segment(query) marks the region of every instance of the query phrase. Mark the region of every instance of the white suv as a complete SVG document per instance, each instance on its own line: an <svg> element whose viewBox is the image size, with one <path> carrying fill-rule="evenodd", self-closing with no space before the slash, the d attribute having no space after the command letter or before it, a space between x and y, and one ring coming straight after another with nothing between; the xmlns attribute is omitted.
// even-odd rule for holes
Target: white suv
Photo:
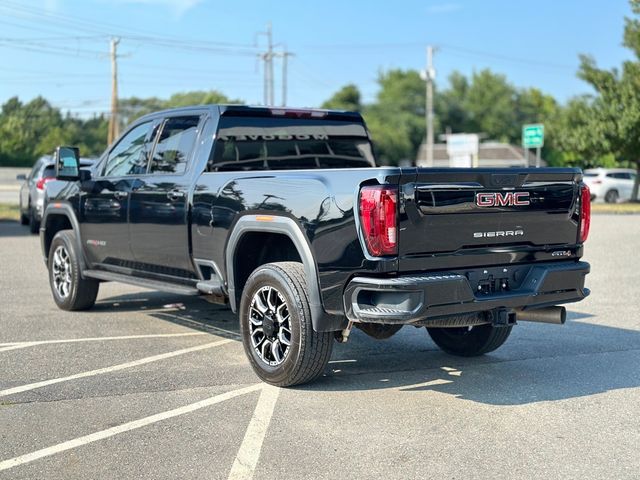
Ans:
<svg viewBox="0 0 640 480"><path fill-rule="evenodd" d="M584 171L584 182L590 187L591 197L591 201L603 200L608 203L614 203L630 200L635 179L637 173L632 169L628 169L614 168L610 169L606 168L593 168Z"/></svg>

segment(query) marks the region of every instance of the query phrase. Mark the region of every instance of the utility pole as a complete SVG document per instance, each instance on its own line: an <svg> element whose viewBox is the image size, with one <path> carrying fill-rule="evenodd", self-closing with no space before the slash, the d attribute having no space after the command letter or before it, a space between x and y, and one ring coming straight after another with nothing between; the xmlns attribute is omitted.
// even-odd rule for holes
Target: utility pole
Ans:
<svg viewBox="0 0 640 480"><path fill-rule="evenodd" d="M427 64L425 73L426 87L426 167L433 167L433 157L434 139L433 122L434 118L433 105L433 81L435 77L435 70L433 66L433 57L434 49L430 44L427 48Z"/></svg>
<svg viewBox="0 0 640 480"><path fill-rule="evenodd" d="M288 78L288 58L295 55L291 52L287 51L287 47L280 44L273 45L272 27L271 22L268 22L266 31L258 33L257 35L265 35L267 38L267 50L258 55L260 59L264 62L264 80L263 101L264 105L274 106L276 102L274 92L275 87L274 66L274 58L282 58L282 106L286 106L287 100ZM274 47L282 48L282 51L274 52Z"/></svg>
<svg viewBox="0 0 640 480"><path fill-rule="evenodd" d="M288 70L288 57L295 55L289 51L288 52L285 45L283 53L281 54L283 59L282 68L282 105L283 107L287 105L287 92L288 84L287 80Z"/></svg>
<svg viewBox="0 0 640 480"><path fill-rule="evenodd" d="M111 109L111 113L109 121L108 138L108 146L119 136L118 113L118 100L117 77L117 45L121 42L119 38L115 37L111 39L110 46L110 54L112 74Z"/></svg>
<svg viewBox="0 0 640 480"><path fill-rule="evenodd" d="M260 55L264 62L264 91L263 100L265 105L274 105L274 86L273 63L274 54L273 52L272 29L271 21L267 25L267 31L260 33L267 36L267 51Z"/></svg>

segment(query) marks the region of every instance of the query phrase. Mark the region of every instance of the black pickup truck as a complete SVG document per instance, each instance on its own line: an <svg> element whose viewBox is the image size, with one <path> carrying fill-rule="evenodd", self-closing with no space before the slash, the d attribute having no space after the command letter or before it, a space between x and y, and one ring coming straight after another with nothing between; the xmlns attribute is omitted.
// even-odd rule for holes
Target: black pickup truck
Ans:
<svg viewBox="0 0 640 480"><path fill-rule="evenodd" d="M353 325L376 338L388 338L405 325L425 327L437 345L450 354L472 356L490 352L504 343L517 320L564 324L566 311L557 305L582 300L589 292L583 285L590 266L580 260L590 224L589 192L578 169L455 169L376 167L369 134L359 113L214 105L159 112L139 119L109 148L90 171L80 169L77 148L59 147L56 155L57 181L50 182L40 235L54 300L62 310L86 310L95 303L100 281L116 281L187 295L200 295L213 302L226 303L238 314L245 351L258 377L280 387L308 382L321 375L330 357L333 341L345 342Z"/></svg>

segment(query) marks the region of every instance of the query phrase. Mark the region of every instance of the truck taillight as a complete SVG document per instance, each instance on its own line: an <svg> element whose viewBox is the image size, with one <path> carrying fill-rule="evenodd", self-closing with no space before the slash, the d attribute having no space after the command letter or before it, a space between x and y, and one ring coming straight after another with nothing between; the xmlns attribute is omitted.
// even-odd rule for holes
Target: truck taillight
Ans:
<svg viewBox="0 0 640 480"><path fill-rule="evenodd" d="M398 250L397 233L397 206L398 192L396 188L384 186L364 186L360 192L359 211L361 228L368 252L373 256L397 255Z"/></svg>
<svg viewBox="0 0 640 480"><path fill-rule="evenodd" d="M45 186L45 185L47 182L55 179L55 177L41 177L36 183L36 188L39 190L44 190Z"/></svg>
<svg viewBox="0 0 640 480"><path fill-rule="evenodd" d="M590 227L591 207L591 199L590 190L588 186L583 184L581 187L580 212L580 240L582 244L587 240L589 232Z"/></svg>

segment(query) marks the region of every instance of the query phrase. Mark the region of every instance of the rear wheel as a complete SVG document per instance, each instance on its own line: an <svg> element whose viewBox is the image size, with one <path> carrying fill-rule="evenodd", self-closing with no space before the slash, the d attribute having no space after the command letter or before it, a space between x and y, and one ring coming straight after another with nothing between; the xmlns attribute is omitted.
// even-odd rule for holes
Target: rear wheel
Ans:
<svg viewBox="0 0 640 480"><path fill-rule="evenodd" d="M75 240L75 233L71 230L64 230L57 233L53 238L49 252L48 264L50 285L54 300L58 307L64 310L84 310L90 308L95 304L99 287L99 280L82 277L80 259Z"/></svg>
<svg viewBox="0 0 640 480"><path fill-rule="evenodd" d="M28 225L29 223L29 217L25 214L21 213L20 216L20 221L21 225Z"/></svg>
<svg viewBox="0 0 640 480"><path fill-rule="evenodd" d="M617 190L610 190L606 193L605 198L605 202L608 203L617 203L619 198L619 194Z"/></svg>
<svg viewBox="0 0 640 480"><path fill-rule="evenodd" d="M310 382L322 374L331 356L333 337L332 332L317 332L313 330L305 275L302 264L295 262L279 262L264 265L256 269L247 280L243 293L240 308L240 322L244 348L254 371L265 382L278 386L291 386Z"/></svg>
<svg viewBox="0 0 640 480"><path fill-rule="evenodd" d="M482 355L495 350L501 346L508 338L513 326L503 327L494 327L491 325L478 325L470 327L440 328L427 328L428 333L434 342L445 352L453 355L469 357Z"/></svg>

